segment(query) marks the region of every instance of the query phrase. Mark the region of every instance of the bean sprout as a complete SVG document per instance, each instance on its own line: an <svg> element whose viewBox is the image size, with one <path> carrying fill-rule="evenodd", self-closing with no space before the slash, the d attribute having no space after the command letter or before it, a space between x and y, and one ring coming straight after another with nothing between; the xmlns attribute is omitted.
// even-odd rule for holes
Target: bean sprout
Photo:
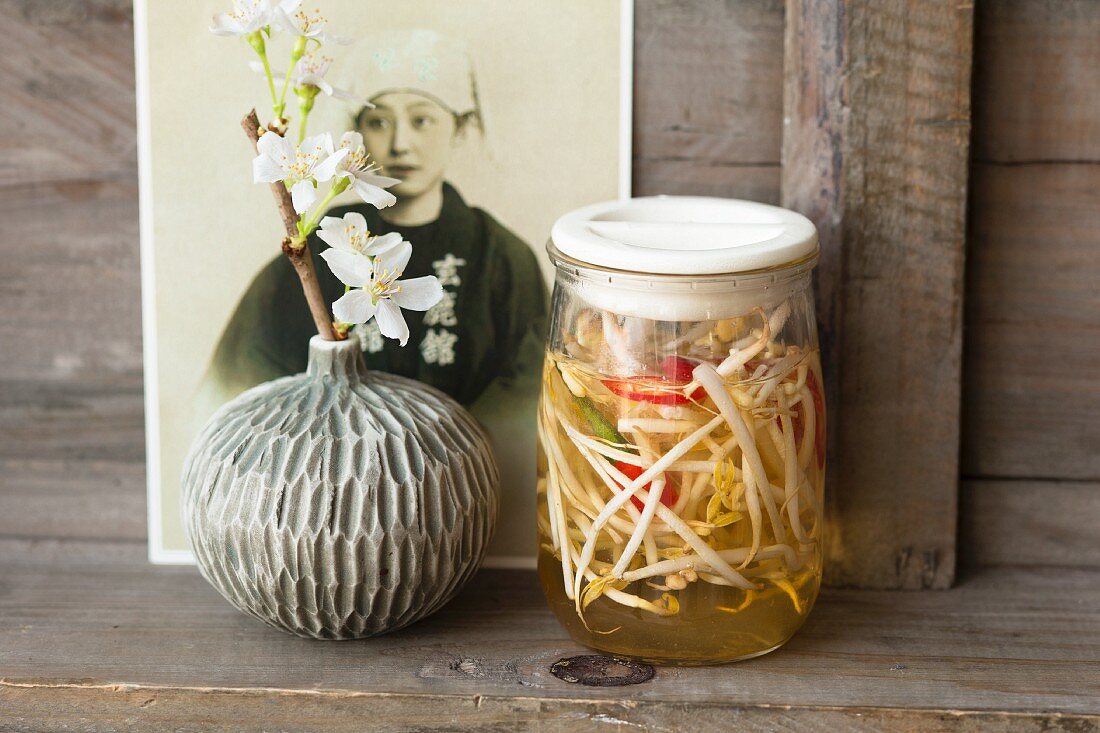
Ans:
<svg viewBox="0 0 1100 733"><path fill-rule="evenodd" d="M824 473L820 365L814 345L778 341L793 313L789 300L767 313L762 307L735 318L658 327L605 312L582 311L574 317L576 332L560 340L560 351L548 353L544 392L539 405L540 447L544 465L539 478L541 551L553 555L562 593L587 629L593 609L624 608L635 614L669 617L682 613L684 599L706 588L725 589L726 611L741 614L763 599L790 596L792 607L804 610L812 596L799 596L807 578L820 573L820 484Z"/></svg>

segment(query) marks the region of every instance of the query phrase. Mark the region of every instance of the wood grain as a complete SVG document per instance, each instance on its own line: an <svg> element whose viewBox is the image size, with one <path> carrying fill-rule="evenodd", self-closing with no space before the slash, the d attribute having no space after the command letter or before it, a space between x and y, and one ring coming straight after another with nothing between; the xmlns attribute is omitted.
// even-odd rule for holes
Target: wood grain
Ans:
<svg viewBox="0 0 1100 733"><path fill-rule="evenodd" d="M0 290L0 382L25 380L92 383L141 376L140 285L138 253L136 185L131 182L75 181L51 182L0 189L0 215L5 223L0 242L0 256L4 261Z"/></svg>
<svg viewBox="0 0 1100 733"><path fill-rule="evenodd" d="M1100 4L1092 0L985 0L976 4L973 155L977 161L1007 164L1026 164L1034 161L1077 163L1085 161L1100 162L1100 77L1095 70L1100 67Z"/></svg>
<svg viewBox="0 0 1100 733"><path fill-rule="evenodd" d="M1092 733L1100 729L1100 717L1090 715L981 713L943 710L896 710L876 708L816 708L752 705L734 706L713 702L694 703L689 707L646 701L547 700L531 697L355 694L273 690L239 690L114 686L100 687L78 684L0 684L0 705L8 715L0 730L15 732L55 730L102 731L192 730L200 722L203 733L359 733L366 730L395 733L508 731L514 733L618 733L624 730L681 731L687 723L699 729L726 730L735 720L738 731L791 731L795 733L871 733L887 730L918 730L924 733L1045 733L1049 731Z"/></svg>
<svg viewBox="0 0 1100 733"><path fill-rule="evenodd" d="M961 487L960 563L972 567L1004 565L1100 567L1100 545L1097 541L1096 528L1100 523L1100 483L1071 481L991 480L965 480Z"/></svg>
<svg viewBox="0 0 1100 733"><path fill-rule="evenodd" d="M737 197L769 202L778 202L780 148L782 125L782 53L784 12L782 0L748 0L733 2L678 0L646 0L635 5L634 176L634 195L674 194Z"/></svg>
<svg viewBox="0 0 1100 733"><path fill-rule="evenodd" d="M0 536L19 537L68 537L76 539L127 540L144 543L146 536L145 468L141 462L60 457L50 459L0 458L0 475L5 476L0 494Z"/></svg>
<svg viewBox="0 0 1100 733"><path fill-rule="evenodd" d="M0 188L61 181L111 180L136 181L136 157L132 12L129 0L0 0L0 24L4 37L4 52L0 57L0 96L5 100L0 128L7 143L4 150L4 165L0 167Z"/></svg>
<svg viewBox="0 0 1100 733"><path fill-rule="evenodd" d="M997 569L970 577L953 590L940 593L826 590L803 630L779 652L741 664L708 668L660 668L654 681L627 688L578 688L554 678L547 668L559 658L581 652L552 617L532 572L485 571L441 613L398 633L361 642L319 643L287 636L233 610L191 569L149 567L140 545L0 540L0 617L0 676L7 684L98 686L102 705L122 705L111 686L255 690L257 707L271 696L262 690L295 690L303 699L316 694L410 695L404 713L415 716L421 695L433 715L444 715L447 696L455 716L490 715L496 704L479 714L473 699L515 701L567 720L578 710L565 702L598 703L597 714L631 713L639 706L652 705L656 722L678 713L685 725L761 706L789 706L843 711L851 719L849 708L889 708L944 711L1097 715L1100 709L1100 576L1089 570ZM816 729L809 715L796 718L807 729Z"/></svg>
<svg viewBox="0 0 1100 733"><path fill-rule="evenodd" d="M965 378L964 473L971 476L1100 479L1100 385L1096 376L1100 371L1100 218L1100 165L1058 165L1002 166L976 163L973 167L970 242L967 360Z"/></svg>
<svg viewBox="0 0 1100 733"><path fill-rule="evenodd" d="M1100 60L1100 3L1027 1L979 3L974 99L976 124L969 235L965 365L963 471L968 476L1100 480L1100 389L1096 377L1100 361L1100 197L1100 76L1094 72Z"/></svg>
<svg viewBox="0 0 1100 733"><path fill-rule="evenodd" d="M141 380L140 373L117 376L105 375L94 381L72 379L23 380L7 379L0 381L0 536L142 539L146 536L144 442Z"/></svg>
<svg viewBox="0 0 1100 733"><path fill-rule="evenodd" d="M129 1L45 2L6 0L1 6L6 47L0 62L0 90L5 100L0 133L20 144L7 148L0 178L0 214L4 221L0 252L5 264L0 288L0 536L143 540L145 536L144 461L141 386L141 353L132 38Z"/></svg>
<svg viewBox="0 0 1100 733"><path fill-rule="evenodd" d="M954 571L959 415L964 218L968 152L972 6L951 2L889 2L789 0L787 10L783 200L786 205L809 215L820 227L822 247L819 290L833 449L828 501L834 526L826 572L831 583L869 587L949 587Z"/></svg>

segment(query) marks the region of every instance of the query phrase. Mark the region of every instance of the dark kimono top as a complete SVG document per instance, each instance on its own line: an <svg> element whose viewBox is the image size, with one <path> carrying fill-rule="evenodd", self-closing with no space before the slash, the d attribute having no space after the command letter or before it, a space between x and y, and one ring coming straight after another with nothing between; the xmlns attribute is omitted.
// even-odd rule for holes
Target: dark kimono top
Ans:
<svg viewBox="0 0 1100 733"><path fill-rule="evenodd" d="M446 292L442 301L427 312L403 311L411 331L406 347L381 336L374 321L356 328L368 368L407 376L435 386L469 407L495 379L514 380L520 371L539 368L547 304L546 288L532 249L483 210L469 207L453 187L444 183L442 208L437 221L422 226L404 227L387 224L375 209L366 204L334 208L327 215L340 217L352 210L363 214L373 235L398 232L414 246L403 279L436 274ZM301 372L306 369L309 338L316 333L298 278L286 258L280 254L258 273L239 303L218 344L206 379L208 387L227 397L270 379ZM317 255L329 247L314 235L309 240L325 301L330 304L344 294L344 287Z"/></svg>

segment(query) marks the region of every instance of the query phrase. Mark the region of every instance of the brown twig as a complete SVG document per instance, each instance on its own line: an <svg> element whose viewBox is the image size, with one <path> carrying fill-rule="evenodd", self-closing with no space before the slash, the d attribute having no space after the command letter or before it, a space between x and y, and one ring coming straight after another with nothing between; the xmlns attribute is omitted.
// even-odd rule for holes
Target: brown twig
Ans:
<svg viewBox="0 0 1100 733"><path fill-rule="evenodd" d="M291 263L299 277L309 307L319 334L326 340L343 340L346 336L346 331L342 335L335 330L317 279L310 250L307 241L300 247L294 247L289 237L284 237L282 241L282 250Z"/></svg>
<svg viewBox="0 0 1100 733"><path fill-rule="evenodd" d="M290 193L282 182L275 182L270 185L287 234L282 241L282 251L287 256L299 277L312 316L320 336L327 340L341 340L333 327L332 319L318 282L309 246L308 240L297 241L299 236L297 226L298 216L294 209ZM242 127L252 142L255 150L260 136L260 123L254 108L242 121ZM276 130L266 134L279 134Z"/></svg>

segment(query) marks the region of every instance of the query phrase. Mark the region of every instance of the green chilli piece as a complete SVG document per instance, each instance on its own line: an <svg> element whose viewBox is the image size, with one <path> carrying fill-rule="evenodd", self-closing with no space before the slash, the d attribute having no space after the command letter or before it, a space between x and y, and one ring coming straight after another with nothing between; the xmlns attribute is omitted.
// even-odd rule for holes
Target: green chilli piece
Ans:
<svg viewBox="0 0 1100 733"><path fill-rule="evenodd" d="M592 429L595 435L608 442L619 445L629 445L628 442L604 416L587 396L579 397L573 396L580 410ZM627 449L636 454L637 449Z"/></svg>

